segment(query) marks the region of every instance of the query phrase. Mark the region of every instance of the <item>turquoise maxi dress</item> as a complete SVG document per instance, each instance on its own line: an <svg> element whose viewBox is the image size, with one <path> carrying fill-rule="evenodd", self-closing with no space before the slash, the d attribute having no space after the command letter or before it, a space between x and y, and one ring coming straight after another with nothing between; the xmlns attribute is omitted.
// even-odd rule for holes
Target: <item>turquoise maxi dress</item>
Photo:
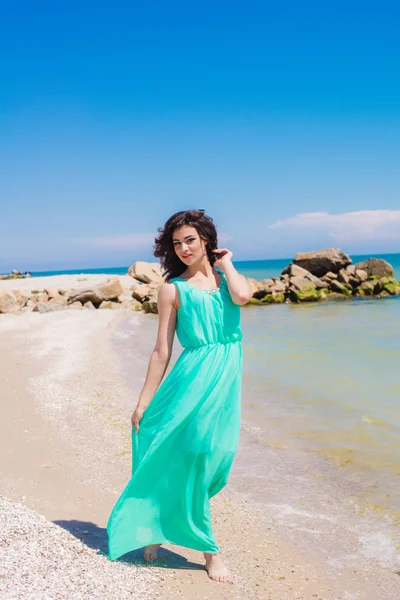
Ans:
<svg viewBox="0 0 400 600"><path fill-rule="evenodd" d="M172 369L161 384L142 417L138 435L132 427L132 476L112 510L107 527L109 547L109 558L113 560L132 550L151 544L170 543L212 553L220 551L213 534L209 499L216 494L226 485L239 440L241 403L242 363L242 334L240 326L240 306L232 301L224 273L220 271L221 277L220 287L213 290L200 290L179 276L170 280L179 288L180 307L177 313L176 333L183 350Z"/></svg>

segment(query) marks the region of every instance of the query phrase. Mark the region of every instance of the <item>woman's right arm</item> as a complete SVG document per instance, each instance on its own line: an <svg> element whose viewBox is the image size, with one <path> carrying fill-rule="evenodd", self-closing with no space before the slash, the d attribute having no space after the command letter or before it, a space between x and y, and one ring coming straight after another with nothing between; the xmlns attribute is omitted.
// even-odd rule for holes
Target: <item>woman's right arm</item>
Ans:
<svg viewBox="0 0 400 600"><path fill-rule="evenodd" d="M159 318L157 338L155 346L150 358L145 381L135 410L131 418L132 425L135 429L137 434L139 430L139 424L144 412L155 394L161 382L170 361L171 356L176 324L176 309L175 304L177 291L175 284L166 282L162 284L158 296L158 310Z"/></svg>

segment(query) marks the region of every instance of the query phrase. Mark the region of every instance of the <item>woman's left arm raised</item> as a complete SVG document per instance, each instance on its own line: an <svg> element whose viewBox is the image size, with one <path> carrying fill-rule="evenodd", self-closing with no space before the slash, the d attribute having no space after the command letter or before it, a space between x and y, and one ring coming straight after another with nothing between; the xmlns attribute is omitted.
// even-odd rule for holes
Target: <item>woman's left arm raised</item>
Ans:
<svg viewBox="0 0 400 600"><path fill-rule="evenodd" d="M250 284L244 276L238 273L238 272L233 265L232 260L233 253L229 250L225 248L212 250L218 256L217 260L214 264L214 266L221 269L225 275L227 280L228 286L232 299L235 304L242 305L247 304L253 295L252 289Z"/></svg>

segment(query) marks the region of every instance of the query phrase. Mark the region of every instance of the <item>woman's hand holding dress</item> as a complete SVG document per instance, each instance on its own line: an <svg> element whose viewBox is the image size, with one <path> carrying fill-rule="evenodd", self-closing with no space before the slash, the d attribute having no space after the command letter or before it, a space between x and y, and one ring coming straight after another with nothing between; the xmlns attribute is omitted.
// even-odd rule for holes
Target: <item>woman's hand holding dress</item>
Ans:
<svg viewBox="0 0 400 600"><path fill-rule="evenodd" d="M142 418L144 412L144 408L137 406L135 410L132 415L131 420L132 425L135 429L136 434L138 433L139 429L139 424Z"/></svg>

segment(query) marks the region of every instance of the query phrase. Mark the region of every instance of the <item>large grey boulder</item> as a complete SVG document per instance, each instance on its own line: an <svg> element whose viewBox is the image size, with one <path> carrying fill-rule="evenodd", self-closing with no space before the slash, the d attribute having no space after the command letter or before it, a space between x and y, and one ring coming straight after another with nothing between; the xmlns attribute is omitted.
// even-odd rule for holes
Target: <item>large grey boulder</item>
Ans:
<svg viewBox="0 0 400 600"><path fill-rule="evenodd" d="M355 264L356 270L362 270L366 271L368 278L373 276L378 278L388 276L390 277L393 276L393 268L386 260L374 258L370 258L366 260Z"/></svg>
<svg viewBox="0 0 400 600"><path fill-rule="evenodd" d="M307 286L311 281L317 289L323 289L328 287L328 283L312 274L311 272L291 262L284 271L284 276L289 276L289 282L295 281L304 280L303 288ZM295 282L294 284L295 288L297 285Z"/></svg>
<svg viewBox="0 0 400 600"><path fill-rule="evenodd" d="M312 286L310 280L307 279L303 277L297 276L295 276L290 279L290 289L294 289L300 291L307 289L310 289Z"/></svg>
<svg viewBox="0 0 400 600"><path fill-rule="evenodd" d="M368 278L368 272L362 269L356 269L355 276L362 282L366 281Z"/></svg>
<svg viewBox="0 0 400 600"><path fill-rule="evenodd" d="M317 277L323 277L327 272L339 273L339 271L352 263L351 258L341 250L337 248L330 248L312 252L303 252L297 253L293 262L297 265L308 271Z"/></svg>

